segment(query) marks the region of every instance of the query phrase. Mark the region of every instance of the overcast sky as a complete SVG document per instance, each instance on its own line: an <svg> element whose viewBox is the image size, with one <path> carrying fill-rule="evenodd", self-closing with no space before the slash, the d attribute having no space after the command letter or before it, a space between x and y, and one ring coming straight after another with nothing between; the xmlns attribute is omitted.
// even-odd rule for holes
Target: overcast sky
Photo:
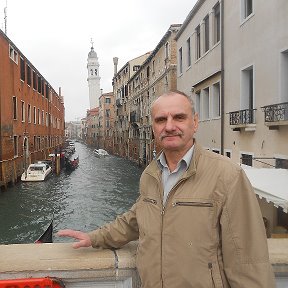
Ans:
<svg viewBox="0 0 288 288"><path fill-rule="evenodd" d="M116 56L119 58L118 69L122 67L127 61L154 49L166 32L171 24L178 24L183 22L197 0L180 0L176 1L166 0L100 0L84 0L80 1L74 0L7 0L7 36L30 61L53 87L57 93L60 86L64 99L66 112L65 121L72 121L79 120L86 116L86 111L89 107L89 99L87 77L87 57L91 47L91 37L94 43L94 48L97 53L100 65L100 85L104 93L112 91L112 80L114 71L112 58ZM4 32L4 8L6 4L6 0L0 0L1 16L1 28Z"/></svg>

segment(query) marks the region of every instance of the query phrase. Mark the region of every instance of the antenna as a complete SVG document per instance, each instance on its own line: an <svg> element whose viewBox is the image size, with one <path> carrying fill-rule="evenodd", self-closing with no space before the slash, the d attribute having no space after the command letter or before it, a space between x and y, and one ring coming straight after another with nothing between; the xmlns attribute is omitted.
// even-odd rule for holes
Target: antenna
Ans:
<svg viewBox="0 0 288 288"><path fill-rule="evenodd" d="M92 37L90 42L92 46L92 48L94 48L93 45L94 43Z"/></svg>
<svg viewBox="0 0 288 288"><path fill-rule="evenodd" d="M5 33L7 36L7 0L6 1L6 7L4 9L4 21Z"/></svg>

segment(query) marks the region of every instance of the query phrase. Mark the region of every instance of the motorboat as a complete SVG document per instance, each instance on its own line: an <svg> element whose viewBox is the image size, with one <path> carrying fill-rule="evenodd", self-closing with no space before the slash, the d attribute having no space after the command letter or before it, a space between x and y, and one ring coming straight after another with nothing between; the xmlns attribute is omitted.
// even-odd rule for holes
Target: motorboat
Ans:
<svg viewBox="0 0 288 288"><path fill-rule="evenodd" d="M34 163L29 165L27 170L23 173L21 177L21 181L27 182L29 181L33 182L38 181L44 181L48 175L52 172L52 168L47 163L39 161L38 163Z"/></svg>
<svg viewBox="0 0 288 288"><path fill-rule="evenodd" d="M109 155L107 151L103 149L96 149L93 151L96 157L99 158L103 158Z"/></svg>

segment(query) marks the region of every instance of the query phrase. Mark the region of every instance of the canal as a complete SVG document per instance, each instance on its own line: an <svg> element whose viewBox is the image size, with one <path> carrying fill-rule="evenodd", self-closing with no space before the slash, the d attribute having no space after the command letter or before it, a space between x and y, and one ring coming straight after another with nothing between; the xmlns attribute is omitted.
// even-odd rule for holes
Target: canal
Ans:
<svg viewBox="0 0 288 288"><path fill-rule="evenodd" d="M49 224L54 214L54 232L62 229L69 228L88 232L100 226L105 223L113 220L115 216L123 213L134 203L138 196L139 191L138 186L140 177L142 170L135 164L131 161L114 156L110 156L101 159L97 158L93 155L93 150L81 143L75 142L76 150L75 155L79 155L79 166L76 170L69 173L62 169L60 176L52 175L44 182L27 183L20 182L4 191L0 192L0 244L29 243L34 242L43 232ZM54 237L54 242L61 242L68 241L68 239Z"/></svg>

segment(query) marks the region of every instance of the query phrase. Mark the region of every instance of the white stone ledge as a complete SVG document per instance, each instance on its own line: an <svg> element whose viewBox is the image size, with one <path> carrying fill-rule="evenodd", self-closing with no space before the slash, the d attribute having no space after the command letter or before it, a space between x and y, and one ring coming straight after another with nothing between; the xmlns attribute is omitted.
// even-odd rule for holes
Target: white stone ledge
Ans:
<svg viewBox="0 0 288 288"><path fill-rule="evenodd" d="M0 245L0 279L32 278L45 277L49 276L61 278L65 283L67 287L78 287L87 286L82 283L90 283L89 287L101 287L101 283L105 283L105 287L131 287L135 288L140 287L139 280L136 270L135 259L137 246L137 242L131 242L122 248L116 250L87 248L73 249L70 243L36 244L22 244ZM276 286L279 287L288 287L288 237L287 239L268 239L268 243L270 260L277 278L287 286Z"/></svg>

